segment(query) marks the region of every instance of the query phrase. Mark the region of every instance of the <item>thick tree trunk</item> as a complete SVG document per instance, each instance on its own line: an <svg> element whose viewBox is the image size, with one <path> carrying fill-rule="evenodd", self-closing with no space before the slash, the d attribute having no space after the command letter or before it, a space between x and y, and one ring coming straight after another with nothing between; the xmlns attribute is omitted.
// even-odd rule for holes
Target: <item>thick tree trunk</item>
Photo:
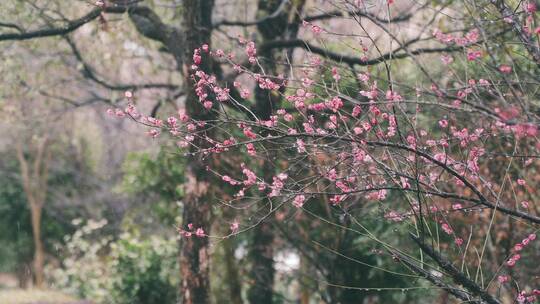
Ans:
<svg viewBox="0 0 540 304"><path fill-rule="evenodd" d="M180 251L181 291L182 303L189 304L202 304L209 303L209 291L210 287L209 276L209 266L210 262L209 251L209 243L208 238L204 237L201 238L193 236L182 239ZM183 217L183 225L185 226L190 223L196 228L203 228L208 234L210 225L209 186L209 182L205 180L204 175L205 171L203 166L200 166L200 160L195 160L191 159L188 165L185 177L187 181L185 187L186 195L184 200Z"/></svg>
<svg viewBox="0 0 540 304"><path fill-rule="evenodd" d="M186 96L185 107L187 114L194 120L206 121L213 117L211 113L203 108L195 92L194 84L190 74L193 55L194 50L205 44L211 45L212 13L214 4L214 0L183 0L182 5L182 23L179 29L164 24L157 15L150 9L141 7L130 12L130 16L138 31L146 37L163 43L176 60L179 70L183 72ZM207 124L206 130L199 130L187 157L185 176L185 196L183 202L182 224L186 230L188 224L192 224L195 229L200 228L204 229L206 234L210 233L210 224L212 196L212 183L206 171L205 163L199 151L208 145L204 140L205 135L211 137L211 130ZM183 237L179 244L180 248L180 254L179 258L181 281L180 290L181 303L192 304L205 304L210 302L210 291L209 268L210 262L208 238L194 236L188 237ZM201 53L203 59L199 68L208 74L213 74L214 70L211 58L207 57L205 53Z"/></svg>
<svg viewBox="0 0 540 304"><path fill-rule="evenodd" d="M210 262L208 237L194 237L183 238L180 247L180 268L182 280L180 286L182 303L189 304L204 304L209 303L210 284L209 277L209 268ZM209 234L211 210L210 205L212 200L210 188L212 183L206 171L202 155L190 153L188 157L186 172L185 197L183 203L183 225L193 224L194 229L203 228ZM183 10L183 28L185 29L184 58L192 58L193 51L205 43L210 45L211 18L213 6L213 0L185 0ZM188 115L195 120L206 120L212 117L210 113L203 108L195 93L193 81L188 72L185 79L186 89L186 110ZM199 67L207 73L212 74L211 58L205 57ZM199 136L194 141L193 147L203 148L208 144ZM189 71L190 62L186 62L187 67L184 67L184 71ZM210 135L208 129L205 135ZM194 148L189 152L196 152Z"/></svg>

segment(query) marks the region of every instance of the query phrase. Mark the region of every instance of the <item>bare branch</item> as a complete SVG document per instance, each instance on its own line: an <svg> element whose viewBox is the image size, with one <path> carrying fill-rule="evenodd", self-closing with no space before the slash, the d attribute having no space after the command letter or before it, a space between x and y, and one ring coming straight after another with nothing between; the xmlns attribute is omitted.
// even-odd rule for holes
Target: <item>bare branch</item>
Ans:
<svg viewBox="0 0 540 304"><path fill-rule="evenodd" d="M422 239L410 234L410 236L413 240L422 250L425 253L429 256L443 269L450 275L455 282L463 286L473 294L483 299L486 303L491 304L500 304L500 302L494 298L477 284L468 278L449 261L444 257L438 253Z"/></svg>
<svg viewBox="0 0 540 304"><path fill-rule="evenodd" d="M347 15L354 15L362 17L368 17L373 18L377 20L382 23L388 23L403 22L409 20L413 14L407 14L393 18L388 19L379 17L359 10L355 11L334 11L311 16L307 16L301 19L308 22L323 20L340 17L343 17ZM278 17L285 7L285 4L289 1L282 1L281 5L278 8L274 13L263 18L257 20L251 21L233 21L223 20L216 23L212 26L215 28L222 26L239 26L244 27L258 25L262 23Z"/></svg>
<svg viewBox="0 0 540 304"><path fill-rule="evenodd" d="M178 85L163 83L137 84L109 84L108 82L101 79L96 75L93 68L85 61L75 43L70 37L66 36L64 38L69 45L74 55L77 59L83 66L83 75L87 78L92 80L102 86L106 88L111 90L122 91L130 90L135 91L141 89L172 89L170 90L178 89Z"/></svg>
<svg viewBox="0 0 540 304"><path fill-rule="evenodd" d="M102 8L96 8L80 18L66 22L65 26L46 28L28 32L22 31L22 27L12 24L8 24L13 28L17 28L20 33L12 33L0 34L0 41L11 40L26 40L36 38L41 38L55 36L60 36L68 34L74 31L80 27L96 19L103 13L111 13L115 14L124 13L129 13L131 19L139 32L148 38L164 42L174 30L175 28L165 25L153 11L147 7L141 6L133 6L133 4L140 1L135 1L128 4L119 4L111 6L107 6Z"/></svg>
<svg viewBox="0 0 540 304"><path fill-rule="evenodd" d="M46 37L64 35L69 33L77 29L83 25L95 19L100 16L103 10L99 8L93 10L87 14L80 18L69 22L65 26L54 28L41 29L35 31L18 33L14 33L0 34L0 41L11 40L26 40L36 38L42 38Z"/></svg>
<svg viewBox="0 0 540 304"><path fill-rule="evenodd" d="M21 27L15 24L11 23L0 22L0 27L14 28L15 29L21 33L25 32L23 31L25 30Z"/></svg>
<svg viewBox="0 0 540 304"><path fill-rule="evenodd" d="M482 304L484 302L477 300L472 300L469 294L462 290L449 285L436 276L432 273L424 269L418 265L408 257L396 251L390 251L401 263L405 265L414 272L422 276L427 280L439 287L445 290L457 298L467 303Z"/></svg>
<svg viewBox="0 0 540 304"><path fill-rule="evenodd" d="M434 48L422 48L416 49L407 53L396 53L399 49L382 55L376 58L368 60L363 60L359 57L336 53L311 44L305 40L297 39L292 40L275 40L261 45L261 49L292 48L302 48L311 52L332 60L350 65L356 65L365 66L374 65L385 61L406 58L415 55L433 53L454 52L463 50L464 46L453 46ZM411 44L409 41L407 44Z"/></svg>
<svg viewBox="0 0 540 304"><path fill-rule="evenodd" d="M411 13L388 19L386 18L381 18L375 15L359 10L355 11L346 11L348 12L341 11L337 11L329 12L311 16L307 16L302 19L309 22L328 19L338 17L343 17L349 15L355 15L361 17L369 17L377 20L382 23L392 23L403 22L408 20L412 17Z"/></svg>

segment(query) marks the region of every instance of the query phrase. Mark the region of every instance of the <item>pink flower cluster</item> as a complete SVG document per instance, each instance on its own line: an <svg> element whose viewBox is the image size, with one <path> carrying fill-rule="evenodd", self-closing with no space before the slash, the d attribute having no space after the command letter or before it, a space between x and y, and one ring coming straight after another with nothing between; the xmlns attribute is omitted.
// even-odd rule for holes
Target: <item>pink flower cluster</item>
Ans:
<svg viewBox="0 0 540 304"><path fill-rule="evenodd" d="M205 233L204 229L200 227L194 230L194 227L192 223L189 223L187 226L188 230L184 230L180 228L177 229L180 235L184 237L190 237L194 235L201 238L207 236Z"/></svg>
<svg viewBox="0 0 540 304"><path fill-rule="evenodd" d="M456 37L451 34L445 34L438 29L433 30L433 36L442 43L447 44L452 44L454 43L459 46L464 46L472 44L478 42L479 34L479 29L474 29L468 32L462 37Z"/></svg>
<svg viewBox="0 0 540 304"><path fill-rule="evenodd" d="M535 240L536 238L536 234L530 234L529 236L525 238L519 243L515 245L513 249L515 253L507 260L506 264L509 268L515 266L516 262L520 260L521 256L518 252L522 251L530 242Z"/></svg>
<svg viewBox="0 0 540 304"><path fill-rule="evenodd" d="M306 199L304 195L298 195L294 198L293 203L293 205L298 208L301 208L304 204Z"/></svg>
<svg viewBox="0 0 540 304"><path fill-rule="evenodd" d="M313 33L317 35L321 34L323 30L317 25L315 25L311 23L304 20L302 23L303 27L310 27L310 28Z"/></svg>

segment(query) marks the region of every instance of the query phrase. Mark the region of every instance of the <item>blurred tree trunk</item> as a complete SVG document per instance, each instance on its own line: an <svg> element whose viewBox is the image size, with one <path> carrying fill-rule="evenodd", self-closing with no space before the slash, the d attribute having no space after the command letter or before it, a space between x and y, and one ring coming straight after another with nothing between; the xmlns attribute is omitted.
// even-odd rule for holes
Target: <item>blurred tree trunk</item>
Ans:
<svg viewBox="0 0 540 304"><path fill-rule="evenodd" d="M274 234L271 217L264 221L254 228L250 249L248 257L251 263L251 268L249 275L251 285L248 291L248 299L251 304L272 304L275 271L273 258L274 254ZM259 0L258 5L257 19L269 16L275 16L257 24L258 29L262 36L262 43L278 38L295 38L297 34L299 21L298 13L302 10L305 1L292 1L295 3L286 3L280 0ZM275 92L261 89L257 86L255 90L255 113L260 120L269 120L280 105L281 97ZM276 63L279 58L272 50L261 50L259 55L262 60L259 65L270 75L278 75ZM275 167L269 160L265 160L262 166L264 180L271 181L275 173ZM286 69L283 74L288 74Z"/></svg>
<svg viewBox="0 0 540 304"><path fill-rule="evenodd" d="M194 236L182 239L180 248L181 294L182 303L189 304L202 304L209 303L210 299L209 265L210 267L209 242L207 237L198 238ZM212 201L211 181L204 164L201 154L189 153L185 175L185 197L183 203L183 226L192 223L194 228L204 228L207 235L209 233L211 210L210 205ZM186 35L183 47L184 58L191 58L195 49L206 43L210 45L211 18L214 2L213 0L185 0L183 4L183 27ZM186 100L186 112L194 120L207 120L212 118L211 113L203 108L195 93L194 84L189 74L190 60L186 60L185 72ZM210 136L211 131L205 126L207 132L201 132L194 141L190 153L208 146L203 136ZM204 57L200 68L208 74L212 74L212 65L210 57ZM176 43L181 44L182 40Z"/></svg>
<svg viewBox="0 0 540 304"><path fill-rule="evenodd" d="M34 244L34 259L33 263L34 283L37 288L43 288L44 282L44 248L41 233L41 220L43 208L47 193L47 184L49 165L51 154L48 148L48 137L46 136L38 140L33 159L32 168L30 170L29 161L24 154L22 143L18 142L16 146L17 153L21 174L23 187L29 207L31 215L31 221Z"/></svg>
<svg viewBox="0 0 540 304"><path fill-rule="evenodd" d="M300 254L300 304L309 304L310 296L311 291L308 286L309 282L305 277L308 274L309 270L309 264L304 254Z"/></svg>
<svg viewBox="0 0 540 304"><path fill-rule="evenodd" d="M266 303L271 304L272 302L274 277L275 271L273 257L274 251L273 249L274 235L271 222L264 221L255 227L252 241L250 245L249 258L251 262L251 268L249 275L251 285L248 291L248 297L249 303L253 304L257 303L264 304Z"/></svg>
<svg viewBox="0 0 540 304"><path fill-rule="evenodd" d="M234 253L235 249L234 243L231 238L227 238L222 242L224 250L225 265L226 271L226 278L229 290L230 296L230 303L242 303L241 290L241 284L239 276L237 264Z"/></svg>

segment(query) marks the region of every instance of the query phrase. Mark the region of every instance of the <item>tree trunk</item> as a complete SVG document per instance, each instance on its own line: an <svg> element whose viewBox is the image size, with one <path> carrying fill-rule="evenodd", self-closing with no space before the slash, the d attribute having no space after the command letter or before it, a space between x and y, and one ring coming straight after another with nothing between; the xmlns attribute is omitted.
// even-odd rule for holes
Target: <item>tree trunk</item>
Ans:
<svg viewBox="0 0 540 304"><path fill-rule="evenodd" d="M252 264L251 266L250 275L251 286L248 291L248 297L249 303L253 304L257 303L259 304L272 303L274 275L275 271L273 257L273 243L274 235L271 222L262 222L254 228L254 237L251 244L251 249L249 253L249 258Z"/></svg>
<svg viewBox="0 0 540 304"><path fill-rule="evenodd" d="M180 255L181 287L181 293L182 303L189 304L202 304L209 303L209 291L210 287L209 276L209 265L210 261L209 252L209 242L207 237L193 237L184 237L181 241ZM210 204L208 192L209 182L204 180L204 167L200 165L200 160L195 160L191 159L188 163L188 167L186 171L186 181L185 190L186 194L183 206L183 225L192 224L195 229L203 228L207 234L210 226Z"/></svg>
<svg viewBox="0 0 540 304"><path fill-rule="evenodd" d="M203 228L208 235L210 228L211 205L212 200L210 188L211 184L210 178L206 171L202 155L193 153L209 145L204 141L204 135L210 136L210 131L206 128L206 134L200 133L194 141L191 149L188 158L186 172L185 197L183 203L183 225L193 224L194 229ZM183 237L180 247L180 268L182 279L180 288L181 294L181 303L190 304L204 304L209 303L210 284L209 277L209 268L210 262L208 237ZM185 29L184 58L192 58L194 49L199 48L203 44L210 44L211 22L212 9L214 4L213 0L185 0L183 10L183 28ZM186 71L185 79L186 91L186 113L195 120L209 120L213 115L204 109L195 93L193 80ZM212 74L212 66L211 59L205 55L200 68L208 74ZM184 70L189 72L190 60L186 60Z"/></svg>
<svg viewBox="0 0 540 304"><path fill-rule="evenodd" d="M35 287L40 288L44 288L44 252L43 243L41 237L41 223L42 209L39 205L35 204L31 204L30 208L31 216L31 220L33 236L34 244L34 258L33 265L35 281Z"/></svg>
<svg viewBox="0 0 540 304"><path fill-rule="evenodd" d="M50 159L52 154L48 146L48 136L44 136L37 144L33 162L32 171L24 154L23 147L21 142L17 142L16 147L17 156L19 163L23 187L27 200L31 215L31 221L34 244L34 258L33 263L34 283L37 288L44 288L44 248L41 236L41 221L43 206L45 202L48 189L48 174Z"/></svg>
<svg viewBox="0 0 540 304"><path fill-rule="evenodd" d="M248 291L248 299L251 304L272 304L275 271L273 258L274 252L274 234L272 224L273 216L269 218L254 228L249 258L251 265L249 276L251 285ZM276 16L258 24L258 29L262 36L264 43L280 37L285 38L292 38L296 37L299 19L292 16L301 11L305 1L296 1L292 3L288 3L284 9ZM255 96L256 103L254 111L259 119L268 120L279 107L281 99L280 95L260 88L256 85ZM276 65L277 57L275 53L270 50L261 50L260 55L263 59L260 64L269 75L278 74ZM282 0L258 0L258 16L268 16L278 11L283 4ZM263 164L263 178L268 181L273 179L275 169L270 161L265 160ZM285 70L283 74L287 74L289 70ZM295 21L289 24L290 19Z"/></svg>
<svg viewBox="0 0 540 304"><path fill-rule="evenodd" d="M226 278L229 289L230 297L230 303L242 303L241 290L241 284L238 271L237 264L235 257L234 252L235 247L232 239L229 238L222 241L224 252L226 274Z"/></svg>

